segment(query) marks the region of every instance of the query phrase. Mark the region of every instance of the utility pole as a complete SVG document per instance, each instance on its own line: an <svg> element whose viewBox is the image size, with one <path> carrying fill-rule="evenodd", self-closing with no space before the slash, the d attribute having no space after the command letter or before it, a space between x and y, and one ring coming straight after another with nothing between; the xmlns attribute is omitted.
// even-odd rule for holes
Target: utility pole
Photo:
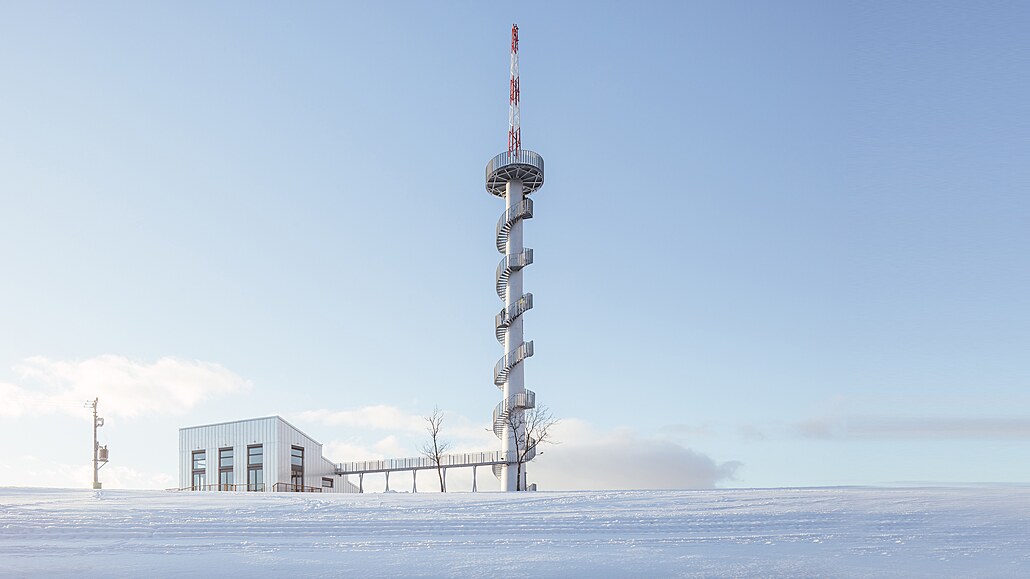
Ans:
<svg viewBox="0 0 1030 579"><path fill-rule="evenodd" d="M97 409L99 399L97 397L92 401L86 401L86 408L92 408L93 418L93 489L101 489L102 487L98 477L99 470L108 463L108 450L106 445L102 447L99 444L97 434L98 428L104 426L104 418L98 416Z"/></svg>

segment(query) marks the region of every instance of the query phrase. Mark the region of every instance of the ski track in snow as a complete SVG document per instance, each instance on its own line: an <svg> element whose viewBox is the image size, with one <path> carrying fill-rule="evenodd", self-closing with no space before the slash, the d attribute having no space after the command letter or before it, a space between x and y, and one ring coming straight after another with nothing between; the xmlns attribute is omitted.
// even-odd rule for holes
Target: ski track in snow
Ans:
<svg viewBox="0 0 1030 579"><path fill-rule="evenodd" d="M735 490L407 494L279 494L0 488L0 576L177 577L218 574L229 576L405 576L495 577L501 575L588 577L608 576L625 577L1030 577L1030 487L739 489Z"/></svg>

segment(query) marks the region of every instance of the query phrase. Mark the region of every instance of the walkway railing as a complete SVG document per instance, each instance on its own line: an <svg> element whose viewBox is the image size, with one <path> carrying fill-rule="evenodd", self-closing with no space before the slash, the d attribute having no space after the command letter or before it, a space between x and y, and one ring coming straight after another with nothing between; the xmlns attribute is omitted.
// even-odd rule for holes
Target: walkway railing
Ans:
<svg viewBox="0 0 1030 579"><path fill-rule="evenodd" d="M426 457L413 457L407 458L361 461L336 464L336 474L341 475L365 473L435 469L437 468L436 461ZM465 467L491 465L505 462L500 451L450 454L441 457L440 467Z"/></svg>
<svg viewBox="0 0 1030 579"><path fill-rule="evenodd" d="M385 473L385 490L390 493L390 473L409 470L412 474L412 492L417 492L416 473L420 470L434 470L438 468L436 461L427 457L412 457L407 458L361 461L336 464L336 475L358 475L358 493L363 493L365 486L364 475L375 473ZM461 453L442 455L439 466L442 470L441 475L443 488L446 489L446 480L447 470L451 468L471 467L473 471L472 491L477 492L476 471L479 466L487 466L498 468L498 465L512 463L516 457L513 452L507 457L500 451Z"/></svg>
<svg viewBox="0 0 1030 579"><path fill-rule="evenodd" d="M288 483L275 483L273 486L273 492L316 492L320 493L324 490L320 487L307 486Z"/></svg>
<svg viewBox="0 0 1030 579"><path fill-rule="evenodd" d="M210 491L233 492L263 492L267 489L263 483L255 484L217 484L201 485L179 488L167 489L174 491ZM306 486L289 483L275 483L272 487L272 492L324 492L321 487Z"/></svg>

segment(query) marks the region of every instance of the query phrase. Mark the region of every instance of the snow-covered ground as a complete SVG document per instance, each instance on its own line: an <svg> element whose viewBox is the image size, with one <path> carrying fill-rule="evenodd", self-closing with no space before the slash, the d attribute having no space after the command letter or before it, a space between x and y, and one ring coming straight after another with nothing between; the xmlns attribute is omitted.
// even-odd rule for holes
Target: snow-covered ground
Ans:
<svg viewBox="0 0 1030 579"><path fill-rule="evenodd" d="M321 495L0 488L0 576L124 576L129 577L220 576L571 576L750 576L1030 577L1030 487L986 488L824 488L745 490L495 493Z"/></svg>

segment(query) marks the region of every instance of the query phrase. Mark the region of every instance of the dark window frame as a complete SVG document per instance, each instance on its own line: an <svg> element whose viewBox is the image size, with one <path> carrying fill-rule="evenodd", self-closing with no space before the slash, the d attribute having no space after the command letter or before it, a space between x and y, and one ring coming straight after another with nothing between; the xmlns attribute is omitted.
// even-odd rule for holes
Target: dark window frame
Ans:
<svg viewBox="0 0 1030 579"><path fill-rule="evenodd" d="M302 486L304 485L304 465L305 451L304 447L293 445L291 448L291 457L290 461L291 467L291 484ZM294 451L299 451L300 464L299 465L292 463L295 456Z"/></svg>
<svg viewBox="0 0 1030 579"><path fill-rule="evenodd" d="M234 473L235 455L233 447L223 447L218 449L218 466L219 478L218 482L220 490L232 490L228 487L234 486ZM227 458L222 455L225 451L229 452L228 458L229 462L229 466L224 466L223 459ZM228 476L224 476L227 472Z"/></svg>
<svg viewBox="0 0 1030 579"><path fill-rule="evenodd" d="M328 477L322 477L322 488L325 489L327 488L330 489L334 488L334 482L332 478Z"/></svg>
<svg viewBox="0 0 1030 579"><path fill-rule="evenodd" d="M248 467L263 466L263 444L254 444L247 446L247 461ZM261 462L254 462L253 463L251 459L255 456L261 457ZM255 449L261 450L256 455L251 452Z"/></svg>
<svg viewBox="0 0 1030 579"><path fill-rule="evenodd" d="M191 488L195 490L202 490L200 487L206 486L207 472L206 449L192 451L191 456L191 475ZM203 462L202 466L198 469L198 454ZM201 477L198 484L198 476Z"/></svg>
<svg viewBox="0 0 1030 579"><path fill-rule="evenodd" d="M206 470L206 449L201 449L192 451L191 457L192 463L192 470L197 471ZM199 459L205 462L199 469L197 464L198 460L198 455L202 458Z"/></svg>
<svg viewBox="0 0 1030 579"><path fill-rule="evenodd" d="M251 491L255 492L264 490L263 477L263 444L247 445L247 491ZM256 456L260 458L260 462L252 462L252 459ZM251 451L257 448L260 452L256 454ZM260 482L254 479L261 478Z"/></svg>

